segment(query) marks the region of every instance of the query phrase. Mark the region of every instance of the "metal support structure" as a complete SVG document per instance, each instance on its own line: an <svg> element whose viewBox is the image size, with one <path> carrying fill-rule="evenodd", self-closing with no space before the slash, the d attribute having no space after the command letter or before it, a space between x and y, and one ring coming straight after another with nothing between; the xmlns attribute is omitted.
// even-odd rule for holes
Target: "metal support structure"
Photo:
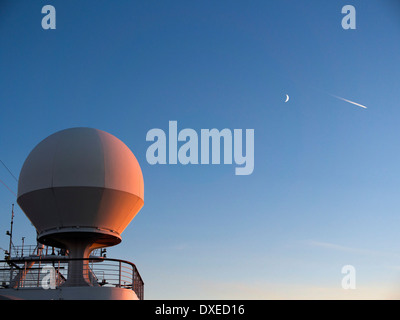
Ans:
<svg viewBox="0 0 400 320"><path fill-rule="evenodd" d="M10 238L9 245L9 249L8 253L9 257L11 257L12 243L13 224L14 214L14 204L12 204L12 214L11 218L10 231L7 231L6 233Z"/></svg>

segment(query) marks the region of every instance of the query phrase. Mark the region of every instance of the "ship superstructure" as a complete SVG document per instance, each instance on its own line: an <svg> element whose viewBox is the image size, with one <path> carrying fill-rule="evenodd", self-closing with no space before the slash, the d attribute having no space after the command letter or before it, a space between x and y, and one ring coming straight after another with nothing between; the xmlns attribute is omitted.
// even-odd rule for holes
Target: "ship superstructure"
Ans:
<svg viewBox="0 0 400 320"><path fill-rule="evenodd" d="M40 142L30 153L23 164L19 177L17 202L36 230L38 245L33 247L23 247L18 250L11 250L11 241L7 259L0 261L1 270L0 296L7 298L38 299L143 299L143 282L134 264L127 261L107 258L102 254L96 254L105 248L119 244L122 240L121 234L144 205L144 186L142 172L136 157L122 141L109 133L96 129L80 127L62 130L51 135ZM12 234L12 220L9 233Z"/></svg>

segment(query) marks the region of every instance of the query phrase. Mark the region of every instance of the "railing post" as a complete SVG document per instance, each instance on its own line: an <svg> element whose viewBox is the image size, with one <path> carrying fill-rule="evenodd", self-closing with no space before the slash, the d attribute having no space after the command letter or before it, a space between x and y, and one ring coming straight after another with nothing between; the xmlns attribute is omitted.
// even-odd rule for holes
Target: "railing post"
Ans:
<svg viewBox="0 0 400 320"><path fill-rule="evenodd" d="M40 283L41 266L41 260L39 260L38 267L38 274L37 283L37 287L39 287Z"/></svg>
<svg viewBox="0 0 400 320"><path fill-rule="evenodd" d="M132 268L132 289L135 293L135 272L136 272L135 267L131 266Z"/></svg>
<svg viewBox="0 0 400 320"><path fill-rule="evenodd" d="M59 287L61 282L60 269L60 260L58 260L58 264L57 277L57 282L56 286Z"/></svg>
<svg viewBox="0 0 400 320"><path fill-rule="evenodd" d="M118 287L121 287L121 261L119 261L119 276Z"/></svg>
<svg viewBox="0 0 400 320"><path fill-rule="evenodd" d="M26 274L27 265L27 261L25 261L24 264L24 273L22 279L20 277L19 282L21 284L21 288L25 286L24 285Z"/></svg>

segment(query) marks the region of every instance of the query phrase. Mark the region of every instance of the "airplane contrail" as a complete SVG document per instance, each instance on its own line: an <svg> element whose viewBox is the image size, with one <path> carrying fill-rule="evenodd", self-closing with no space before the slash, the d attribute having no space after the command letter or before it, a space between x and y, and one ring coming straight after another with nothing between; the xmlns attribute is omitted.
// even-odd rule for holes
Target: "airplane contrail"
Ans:
<svg viewBox="0 0 400 320"><path fill-rule="evenodd" d="M367 107L358 103L354 102L344 98L331 94L332 96L336 98L352 104L363 108L367 109Z"/></svg>

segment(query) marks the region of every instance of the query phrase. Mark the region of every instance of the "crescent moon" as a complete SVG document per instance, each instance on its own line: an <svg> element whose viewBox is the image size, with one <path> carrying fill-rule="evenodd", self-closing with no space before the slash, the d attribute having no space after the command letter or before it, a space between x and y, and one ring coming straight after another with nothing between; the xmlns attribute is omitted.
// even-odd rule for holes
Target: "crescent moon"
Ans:
<svg viewBox="0 0 400 320"><path fill-rule="evenodd" d="M286 93L286 99L285 103L289 101L289 97Z"/></svg>

